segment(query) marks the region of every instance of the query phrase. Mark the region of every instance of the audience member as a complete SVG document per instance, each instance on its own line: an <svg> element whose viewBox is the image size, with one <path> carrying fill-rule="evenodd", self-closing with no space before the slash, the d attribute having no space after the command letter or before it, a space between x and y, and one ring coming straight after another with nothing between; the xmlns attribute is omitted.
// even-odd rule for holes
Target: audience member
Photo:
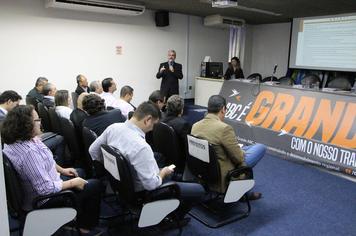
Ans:
<svg viewBox="0 0 356 236"><path fill-rule="evenodd" d="M133 91L134 91L132 87L126 85L121 88L120 94L120 98L118 101L118 107L121 111L123 115L127 118L128 118L129 111L130 112L134 111L135 107L130 103L133 97Z"/></svg>
<svg viewBox="0 0 356 236"><path fill-rule="evenodd" d="M83 127L86 127L95 132L98 136L101 135L108 126L114 123L118 123L123 122L126 120L119 109L115 109L110 111L105 110L105 101L95 94L90 94L85 96L83 100L83 109L90 115L83 122Z"/></svg>
<svg viewBox="0 0 356 236"><path fill-rule="evenodd" d="M97 81L93 81L91 82L89 87L91 92L91 93L95 93L99 95L103 92L103 90L101 82L98 79Z"/></svg>
<svg viewBox="0 0 356 236"><path fill-rule="evenodd" d="M43 105L47 107L47 108L54 107L55 105L54 97L56 93L57 90L55 86L51 83L48 83L44 85L43 91L44 97L42 101Z"/></svg>
<svg viewBox="0 0 356 236"><path fill-rule="evenodd" d="M117 108L119 107L118 99L115 98L113 94L117 89L117 87L115 81L111 78L105 78L102 82L103 93L100 94L100 97L105 100L106 107Z"/></svg>
<svg viewBox="0 0 356 236"><path fill-rule="evenodd" d="M48 83L48 79L44 77L40 77L36 79L35 87L32 89L31 89L27 95L27 97L34 99L36 102L30 105L34 105L36 108L38 102L42 102L43 98L43 91L44 85Z"/></svg>
<svg viewBox="0 0 356 236"><path fill-rule="evenodd" d="M10 111L17 106L18 106L22 98L18 93L12 90L7 90L0 94L0 124L4 120L8 112Z"/></svg>
<svg viewBox="0 0 356 236"><path fill-rule="evenodd" d="M72 112L72 110L69 106L69 105L71 98L70 98L68 90L58 90L55 95L55 110L58 115L59 116L68 119L70 119L70 116Z"/></svg>
<svg viewBox="0 0 356 236"><path fill-rule="evenodd" d="M93 160L102 161L101 145L106 144L115 147L123 154L134 170L132 173L134 180L134 187L136 192L140 193L144 193L145 190L151 190L155 189L161 185L163 181L167 181L168 177L173 173L173 169L167 166L160 170L158 167L152 150L145 140L145 133L151 131L155 123L159 122L160 112L157 106L150 102L143 102L135 111L132 118L124 123L114 124L108 127L101 136L98 137L94 143L90 146L89 151ZM200 201L205 193L204 189L200 184L194 183L190 183L176 182L180 190L181 203L177 210L177 216L181 219L183 219L185 214L190 210L192 202Z"/></svg>
<svg viewBox="0 0 356 236"><path fill-rule="evenodd" d="M228 183L226 181L226 176L229 171L237 167L246 165L253 168L265 154L266 148L263 144L257 144L246 146L241 149L238 143L233 127L223 122L226 111L226 102L225 98L219 95L214 95L209 98L208 105L208 113L204 119L194 124L191 131L192 135L206 140L213 145L219 162L221 174L221 182L216 186L211 186L212 189L219 192L225 192ZM252 200L257 199L261 197L261 193L250 193L249 198Z"/></svg>
<svg viewBox="0 0 356 236"><path fill-rule="evenodd" d="M71 114L70 115L70 120L72 121L77 133L77 137L81 137L82 133L82 124L84 120L88 117L88 114L84 111L83 106L83 100L85 96L90 95L87 93L82 93L78 96L77 103L77 108L73 110Z"/></svg>
<svg viewBox="0 0 356 236"><path fill-rule="evenodd" d="M3 151L8 157L15 169L21 181L24 192L24 200L22 208L27 211L31 209L33 200L39 196L53 194L68 189L72 189L76 195L77 205L77 222L83 234L90 234L89 230L97 225L100 211L101 191L102 186L99 180L85 180L78 176L77 170L70 168L63 168L56 164L50 151L36 136L40 134L40 120L37 113L32 106L28 106L20 105L9 112L4 122L4 126L1 135L5 144ZM52 199L42 203L44 208L54 206L58 206L58 199Z"/></svg>
<svg viewBox="0 0 356 236"><path fill-rule="evenodd" d="M149 97L149 101L153 102L154 103L158 106L161 111L163 111L164 106L165 106L164 102L164 98L161 93L160 90L155 90L155 91L151 93Z"/></svg>
<svg viewBox="0 0 356 236"><path fill-rule="evenodd" d="M75 91L75 93L77 93L79 95L84 92L88 93L90 92L90 88L88 87L88 83L87 79L83 74L82 76L81 74L76 77L77 85L77 87Z"/></svg>
<svg viewBox="0 0 356 236"><path fill-rule="evenodd" d="M180 166L184 168L185 164L185 158L188 152L187 143L187 135L190 134L192 128L189 122L182 118L183 111L184 107L184 99L182 98L178 95L172 95L167 101L166 112L166 116L161 121L167 124L173 128L177 136L181 153L179 154L182 158L182 160L180 160Z"/></svg>

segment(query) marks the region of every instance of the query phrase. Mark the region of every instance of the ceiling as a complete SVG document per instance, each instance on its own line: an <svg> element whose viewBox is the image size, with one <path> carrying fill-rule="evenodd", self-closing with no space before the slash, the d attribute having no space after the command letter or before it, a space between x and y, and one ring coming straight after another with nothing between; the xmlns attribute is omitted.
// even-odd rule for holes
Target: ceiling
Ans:
<svg viewBox="0 0 356 236"><path fill-rule="evenodd" d="M187 14L199 16L204 16L216 14L244 19L250 24L259 24L283 22L288 22L291 18L313 16L330 15L356 12L356 0L238 0L238 5L246 7L250 7L269 11L282 14L280 16L276 16L238 9L230 8L221 9L217 8L212 8L211 5L203 2L208 0L137 0L137 2L143 3L147 9L158 10L167 10L171 12ZM121 0L114 0L119 2Z"/></svg>

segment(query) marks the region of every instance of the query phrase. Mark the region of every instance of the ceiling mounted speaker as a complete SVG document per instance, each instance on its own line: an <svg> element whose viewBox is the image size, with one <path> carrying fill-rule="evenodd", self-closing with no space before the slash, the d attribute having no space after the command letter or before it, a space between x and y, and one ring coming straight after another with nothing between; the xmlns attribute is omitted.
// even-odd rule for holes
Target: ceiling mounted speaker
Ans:
<svg viewBox="0 0 356 236"><path fill-rule="evenodd" d="M167 11L156 11L155 14L155 22L157 27L162 27L169 26L169 12Z"/></svg>

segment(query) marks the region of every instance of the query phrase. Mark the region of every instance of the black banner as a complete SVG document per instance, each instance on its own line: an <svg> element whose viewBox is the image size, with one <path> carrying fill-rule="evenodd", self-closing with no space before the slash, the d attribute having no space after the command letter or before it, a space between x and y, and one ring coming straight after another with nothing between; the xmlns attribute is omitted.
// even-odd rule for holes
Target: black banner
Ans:
<svg viewBox="0 0 356 236"><path fill-rule="evenodd" d="M351 175L356 176L356 96L349 94L341 94L274 86L241 82L236 80L224 81L220 94L227 99L227 111L225 115L225 122L233 126L239 140L243 143L250 144L256 142L265 144L270 152L279 156L309 163Z"/></svg>

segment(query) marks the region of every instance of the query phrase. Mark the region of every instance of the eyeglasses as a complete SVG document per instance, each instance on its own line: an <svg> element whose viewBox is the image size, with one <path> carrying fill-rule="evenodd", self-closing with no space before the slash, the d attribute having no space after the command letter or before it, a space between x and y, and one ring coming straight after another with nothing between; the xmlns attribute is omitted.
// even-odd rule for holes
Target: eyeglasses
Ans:
<svg viewBox="0 0 356 236"><path fill-rule="evenodd" d="M34 119L34 122L41 122L41 118L37 119Z"/></svg>

